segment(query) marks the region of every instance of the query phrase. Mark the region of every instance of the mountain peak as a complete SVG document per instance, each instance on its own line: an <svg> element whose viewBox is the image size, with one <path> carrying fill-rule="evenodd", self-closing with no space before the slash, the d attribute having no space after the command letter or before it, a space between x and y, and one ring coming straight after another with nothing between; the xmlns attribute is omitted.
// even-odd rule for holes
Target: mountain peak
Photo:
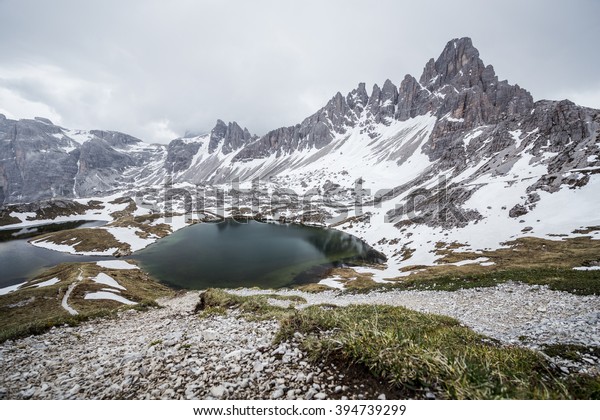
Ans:
<svg viewBox="0 0 600 420"><path fill-rule="evenodd" d="M223 120L219 119L218 118L212 131L221 127L227 127L227 125Z"/></svg>
<svg viewBox="0 0 600 420"><path fill-rule="evenodd" d="M223 142L222 152L227 154L234 150L237 150L248 142L254 138L246 128L242 129L237 122L229 122L227 125L223 120L218 119L215 126L211 131L208 149L209 149L209 153L213 153L218 147L222 140Z"/></svg>
<svg viewBox="0 0 600 420"><path fill-rule="evenodd" d="M365 83L362 82L358 84L358 87L351 91L346 97L346 101L349 107L355 111L355 112L359 112L363 110L367 103L369 98L368 94L366 90Z"/></svg>
<svg viewBox="0 0 600 420"><path fill-rule="evenodd" d="M426 65L420 80L421 85L435 88L446 85L458 76L462 76L469 73L470 70L477 69L484 66L479 56L479 51L474 47L471 39L467 37L454 39L448 42L437 60L431 59Z"/></svg>

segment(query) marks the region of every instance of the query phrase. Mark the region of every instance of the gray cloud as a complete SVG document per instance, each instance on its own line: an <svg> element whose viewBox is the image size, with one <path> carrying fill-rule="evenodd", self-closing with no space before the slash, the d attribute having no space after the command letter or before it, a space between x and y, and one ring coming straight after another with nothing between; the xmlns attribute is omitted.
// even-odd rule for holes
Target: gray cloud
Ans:
<svg viewBox="0 0 600 420"><path fill-rule="evenodd" d="M418 77L427 59L438 56L448 39L470 35L485 62L494 65L499 77L529 89L536 99L571 99L584 105L600 108L600 57L595 44L600 37L600 3L594 0L562 1L456 1L452 2L352 1L185 1L59 1L0 0L0 111L21 119L42 113L68 127L116 129L124 131L148 141L166 141L187 131L210 131L216 119L235 120L259 135L278 126L296 124L320 107L338 91L348 92L361 81L380 84L388 77L398 85L407 72Z"/></svg>

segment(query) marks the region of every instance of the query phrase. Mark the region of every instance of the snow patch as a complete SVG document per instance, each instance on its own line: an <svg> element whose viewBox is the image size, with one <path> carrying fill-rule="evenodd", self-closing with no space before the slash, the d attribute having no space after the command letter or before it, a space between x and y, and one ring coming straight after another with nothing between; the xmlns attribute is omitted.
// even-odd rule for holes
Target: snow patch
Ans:
<svg viewBox="0 0 600 420"><path fill-rule="evenodd" d="M344 289L344 284L340 282L341 278L339 277L333 277L335 278L330 278L321 280L317 283L333 288L338 289Z"/></svg>
<svg viewBox="0 0 600 420"><path fill-rule="evenodd" d="M157 239L154 237L142 238L135 233L139 231L137 228L129 227L106 227L105 229L114 236L116 240L120 242L125 244L129 244L132 252L134 252L142 249L154 242Z"/></svg>
<svg viewBox="0 0 600 420"><path fill-rule="evenodd" d="M510 136L512 137L516 144L516 148L518 149L520 147L521 143L521 138L522 130L518 129L520 130L509 131Z"/></svg>
<svg viewBox="0 0 600 420"><path fill-rule="evenodd" d="M465 145L465 147L468 147L471 141L476 138L480 136L483 132L483 130L479 129L477 129L468 134L463 138L463 141Z"/></svg>
<svg viewBox="0 0 600 420"><path fill-rule="evenodd" d="M56 251L68 253L76 255L101 256L112 256L119 248L110 248L105 250L83 251L76 251L74 247L78 244L71 245L61 244L57 244L52 242L40 240L36 240L29 242L33 245L43 248Z"/></svg>
<svg viewBox="0 0 600 420"><path fill-rule="evenodd" d="M107 286L122 290L126 290L126 288L122 286L115 280L111 277L104 273L100 273L95 277L91 279L91 280L97 283L107 285Z"/></svg>
<svg viewBox="0 0 600 420"><path fill-rule="evenodd" d="M488 262L484 262L480 263L480 266L490 266L495 265L495 262L491 261L486 261Z"/></svg>
<svg viewBox="0 0 600 420"><path fill-rule="evenodd" d="M60 283L60 279L59 279L55 277L55 278L50 279L36 284L32 286L38 288L50 286L58 283L59 281Z"/></svg>
<svg viewBox="0 0 600 420"><path fill-rule="evenodd" d="M28 220L28 218L34 218L38 215L34 212L25 212L21 213L15 212L11 212L8 216L13 217L20 219L22 224L35 223L39 223L39 221L36 221Z"/></svg>
<svg viewBox="0 0 600 420"><path fill-rule="evenodd" d="M109 260L107 261L97 261L97 265L103 268L127 270L138 269L138 267L125 261L119 260Z"/></svg>
<svg viewBox="0 0 600 420"><path fill-rule="evenodd" d="M465 260L448 264L451 265L458 266L462 266L471 264L475 264L480 263L480 265L482 265L486 263L489 259L485 257L478 257L480 258L469 260Z"/></svg>
<svg viewBox="0 0 600 420"><path fill-rule="evenodd" d="M84 298L86 300L112 300L128 305L135 305L136 303L127 299L124 297L111 292L103 291L95 292L87 293Z"/></svg>
<svg viewBox="0 0 600 420"><path fill-rule="evenodd" d="M0 296L3 295L5 295L12 292L17 290L27 282L25 282L17 284L2 288L0 288Z"/></svg>

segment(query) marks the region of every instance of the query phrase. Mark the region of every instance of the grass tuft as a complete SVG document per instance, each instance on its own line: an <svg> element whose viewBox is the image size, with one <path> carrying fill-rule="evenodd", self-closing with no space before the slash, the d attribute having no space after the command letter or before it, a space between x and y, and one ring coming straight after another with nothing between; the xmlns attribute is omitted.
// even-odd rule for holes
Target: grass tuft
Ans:
<svg viewBox="0 0 600 420"><path fill-rule="evenodd" d="M448 317L418 313L401 307L356 305L337 308L313 306L294 313L283 320L277 340L290 339L295 331L299 331L306 336L303 346L313 360L327 360L344 365L354 365L366 368L375 378L384 380L406 397L422 398L428 390L433 391L437 398L452 399L493 399L502 398L525 399L570 398L597 398L600 379L580 376L564 378L538 353L521 347L505 347L460 325L458 321Z"/></svg>
<svg viewBox="0 0 600 420"><path fill-rule="evenodd" d="M235 309L240 310L242 314L246 319L252 320L281 319L294 311L293 305L287 308L270 304L267 300L272 299L288 301L294 301L293 297L272 294L268 295L241 296L230 294L220 289L209 289L200 295L200 300L195 309L202 317L218 314L224 314L226 310ZM296 302L303 303L304 299L300 297L296 297Z"/></svg>

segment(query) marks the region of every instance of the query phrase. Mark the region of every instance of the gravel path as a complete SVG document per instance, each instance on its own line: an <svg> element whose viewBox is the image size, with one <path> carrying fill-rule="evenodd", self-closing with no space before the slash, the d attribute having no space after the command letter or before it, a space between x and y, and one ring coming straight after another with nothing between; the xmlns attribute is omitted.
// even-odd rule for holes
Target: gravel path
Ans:
<svg viewBox="0 0 600 420"><path fill-rule="evenodd" d="M295 295L304 297L310 305L328 303L340 306L354 304L380 304L402 306L419 311L445 315L454 317L477 332L487 335L508 344L525 343L534 347L541 344L566 343L600 346L600 296L578 296L566 292L554 291L545 286L533 286L510 282L493 287L466 289L453 292L435 291L390 291L355 294L330 291L319 293L306 293L288 290L276 291L281 295ZM235 289L228 292L243 295L252 295L266 292L254 289ZM272 299L269 303L288 307L290 302Z"/></svg>

